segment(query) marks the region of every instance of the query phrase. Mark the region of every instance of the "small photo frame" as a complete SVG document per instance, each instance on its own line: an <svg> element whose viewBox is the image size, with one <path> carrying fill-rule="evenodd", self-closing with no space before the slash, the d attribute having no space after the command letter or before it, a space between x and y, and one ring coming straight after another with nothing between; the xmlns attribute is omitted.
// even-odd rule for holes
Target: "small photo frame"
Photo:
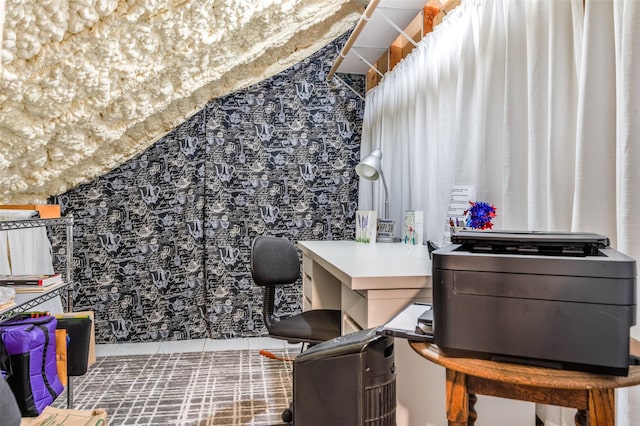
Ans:
<svg viewBox="0 0 640 426"><path fill-rule="evenodd" d="M361 243L374 244L376 241L377 219L377 215L376 211L366 210L356 210L355 237L355 242Z"/></svg>
<svg viewBox="0 0 640 426"><path fill-rule="evenodd" d="M423 224L424 212L420 210L408 210L404 212L404 221L402 243L410 245L423 245L423 232L424 228Z"/></svg>

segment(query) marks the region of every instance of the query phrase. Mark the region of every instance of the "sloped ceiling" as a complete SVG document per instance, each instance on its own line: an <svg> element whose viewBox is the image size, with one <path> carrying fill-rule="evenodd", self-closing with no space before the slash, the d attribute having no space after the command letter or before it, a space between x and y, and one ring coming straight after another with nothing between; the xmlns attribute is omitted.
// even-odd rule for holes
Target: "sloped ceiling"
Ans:
<svg viewBox="0 0 640 426"><path fill-rule="evenodd" d="M5 18L2 45L2 78L0 84L0 203L21 203L44 202L48 196L62 193L114 168L136 155L198 110L209 100L262 80L302 60L353 26L361 16L366 2L350 0L4 0Z"/></svg>

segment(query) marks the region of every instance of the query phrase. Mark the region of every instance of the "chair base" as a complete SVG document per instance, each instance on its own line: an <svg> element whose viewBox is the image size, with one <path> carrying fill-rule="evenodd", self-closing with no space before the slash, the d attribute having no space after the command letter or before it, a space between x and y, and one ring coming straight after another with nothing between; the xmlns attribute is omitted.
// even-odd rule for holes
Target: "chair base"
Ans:
<svg viewBox="0 0 640 426"><path fill-rule="evenodd" d="M281 415L282 421L286 423L292 423L293 421L293 417L292 404L290 404L288 408L283 411Z"/></svg>

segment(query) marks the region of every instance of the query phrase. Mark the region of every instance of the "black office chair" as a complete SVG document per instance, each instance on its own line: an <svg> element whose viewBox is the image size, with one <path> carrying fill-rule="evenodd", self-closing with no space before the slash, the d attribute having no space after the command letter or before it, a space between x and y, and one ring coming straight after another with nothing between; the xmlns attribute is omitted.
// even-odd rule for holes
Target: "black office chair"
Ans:
<svg viewBox="0 0 640 426"><path fill-rule="evenodd" d="M253 280L256 284L265 287L263 309L263 319L270 337L286 340L293 343L300 343L317 344L341 336L341 315L340 310L321 309L305 311L299 314L279 319L274 315L276 286L294 284L300 277L300 262L295 246L285 238L265 237L257 237L253 240L251 252L251 271Z"/></svg>
<svg viewBox="0 0 640 426"><path fill-rule="evenodd" d="M294 284L300 277L300 263L295 246L285 238L267 237L255 237L252 243L251 254L251 271L254 282L258 285L264 287L263 319L270 337L287 340L292 343L305 343L312 345L332 339L341 335L341 310L320 309L305 311L299 314L279 319L274 315L276 286ZM282 412L282 420L287 423L291 423L293 418L292 405Z"/></svg>

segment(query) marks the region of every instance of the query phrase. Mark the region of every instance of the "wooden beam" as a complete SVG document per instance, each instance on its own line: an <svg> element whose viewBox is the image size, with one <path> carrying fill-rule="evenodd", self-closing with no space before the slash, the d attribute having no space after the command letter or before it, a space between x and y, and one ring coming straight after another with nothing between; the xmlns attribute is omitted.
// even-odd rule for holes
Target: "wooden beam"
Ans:
<svg viewBox="0 0 640 426"><path fill-rule="evenodd" d="M440 13L434 18L434 22L433 24L434 28L441 23L445 16L453 10L453 9L461 4L461 0L448 0L442 5Z"/></svg>
<svg viewBox="0 0 640 426"><path fill-rule="evenodd" d="M416 43L432 31L437 25L441 23L445 16L455 8L461 4L461 0L448 0L442 3L438 0L428 0L423 9L407 26L404 31ZM414 44L407 39L403 34L400 34L392 43L384 54L374 64L379 71L384 74L392 69L415 48ZM366 91L370 90L379 84L382 78L375 70L371 69L367 72L366 83Z"/></svg>
<svg viewBox="0 0 640 426"><path fill-rule="evenodd" d="M434 27L434 20L438 15L441 11L439 4L437 5L432 4L432 2L430 2L424 6L423 11L423 36L425 36L429 33L433 31Z"/></svg>
<svg viewBox="0 0 640 426"><path fill-rule="evenodd" d="M393 67L412 51L415 46L407 40L405 36L401 34L392 43L389 48L389 70L393 69ZM406 34L410 35L413 41L417 43L422 39L423 23L422 14L418 14L407 26L404 30Z"/></svg>
<svg viewBox="0 0 640 426"><path fill-rule="evenodd" d="M352 33L345 44L343 48L340 52L336 61L327 75L326 80L329 81L333 76L344 58L352 47L361 32L379 4L380 0L371 0L367 6Z"/></svg>

